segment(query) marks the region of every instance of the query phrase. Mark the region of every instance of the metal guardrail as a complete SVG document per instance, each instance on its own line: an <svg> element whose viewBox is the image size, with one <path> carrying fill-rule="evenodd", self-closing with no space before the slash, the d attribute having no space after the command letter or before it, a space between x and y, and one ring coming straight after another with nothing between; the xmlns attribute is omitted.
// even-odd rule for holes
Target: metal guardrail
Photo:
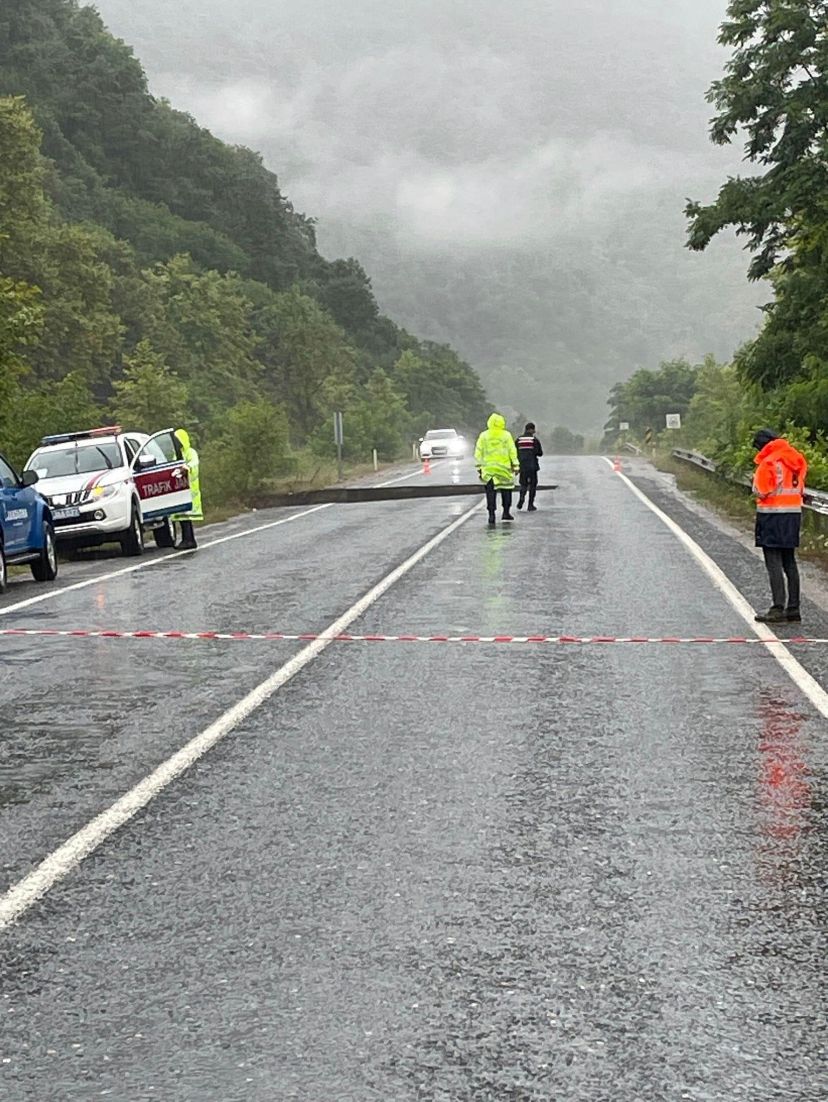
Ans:
<svg viewBox="0 0 828 1102"><path fill-rule="evenodd" d="M721 472L717 463L700 453L688 449L674 448L672 452L673 457L696 466L709 472L718 474L730 482L747 487L752 485L751 480L747 478L738 478ZM817 491L806 491L803 498L804 506L814 512L824 515L828 515L828 493Z"/></svg>
<svg viewBox="0 0 828 1102"><path fill-rule="evenodd" d="M643 452L641 448L634 444L630 442L625 442L622 446L627 449L633 454L637 456L642 456Z"/></svg>

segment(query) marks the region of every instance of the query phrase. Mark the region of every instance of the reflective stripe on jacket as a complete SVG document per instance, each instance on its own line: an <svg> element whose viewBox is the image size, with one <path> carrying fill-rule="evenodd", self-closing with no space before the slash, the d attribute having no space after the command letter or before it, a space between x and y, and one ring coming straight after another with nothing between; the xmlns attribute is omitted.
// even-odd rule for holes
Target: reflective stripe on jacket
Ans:
<svg viewBox="0 0 828 1102"><path fill-rule="evenodd" d="M509 489L514 487L514 472L519 466L517 453L512 435L506 430L505 418L494 412L487 421L488 427L478 438L475 450L475 464L480 471L484 482L492 481L497 489Z"/></svg>
<svg viewBox="0 0 828 1102"><path fill-rule="evenodd" d="M768 443L755 458L756 468L753 483L753 492L757 498L757 511L762 512L801 512L807 469L807 462L803 455L781 438Z"/></svg>
<svg viewBox="0 0 828 1102"><path fill-rule="evenodd" d="M538 472L540 467L538 460L543 454L542 446L535 435L525 435L518 438L515 442L520 465L522 471Z"/></svg>
<svg viewBox="0 0 828 1102"><path fill-rule="evenodd" d="M807 462L804 456L781 438L770 441L755 457L756 470L753 482L753 492L757 500L755 539L757 547L788 548L797 547L800 541L801 517L807 470Z"/></svg>

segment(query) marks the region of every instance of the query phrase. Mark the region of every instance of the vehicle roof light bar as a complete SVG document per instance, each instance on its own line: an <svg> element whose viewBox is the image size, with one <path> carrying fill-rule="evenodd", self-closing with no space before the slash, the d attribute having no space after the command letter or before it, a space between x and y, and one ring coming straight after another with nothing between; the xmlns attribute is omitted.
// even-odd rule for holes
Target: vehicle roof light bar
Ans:
<svg viewBox="0 0 828 1102"><path fill-rule="evenodd" d="M91 439L106 436L112 436L120 434L122 430L120 426L116 425L77 432L46 436L41 439L41 446L78 441L84 439Z"/></svg>

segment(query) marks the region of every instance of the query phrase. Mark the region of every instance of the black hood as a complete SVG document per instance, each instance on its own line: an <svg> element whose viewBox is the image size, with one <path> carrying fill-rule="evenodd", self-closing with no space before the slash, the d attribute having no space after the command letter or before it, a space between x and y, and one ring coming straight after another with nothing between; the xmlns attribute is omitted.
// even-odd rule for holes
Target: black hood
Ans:
<svg viewBox="0 0 828 1102"><path fill-rule="evenodd" d="M778 434L769 429L765 428L757 431L753 439L753 445L756 450L760 451L769 443L774 440L779 438Z"/></svg>

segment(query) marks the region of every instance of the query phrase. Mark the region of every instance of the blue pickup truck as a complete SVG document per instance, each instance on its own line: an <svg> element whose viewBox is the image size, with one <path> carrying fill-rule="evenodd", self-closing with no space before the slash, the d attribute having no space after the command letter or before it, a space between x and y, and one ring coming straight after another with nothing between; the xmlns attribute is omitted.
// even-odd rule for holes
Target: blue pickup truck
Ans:
<svg viewBox="0 0 828 1102"><path fill-rule="evenodd" d="M46 501L33 487L38 478L36 471L26 471L21 477L0 453L0 594L8 587L8 566L24 563L30 564L32 574L37 581L51 581L57 577L58 565L54 531L50 510Z"/></svg>

